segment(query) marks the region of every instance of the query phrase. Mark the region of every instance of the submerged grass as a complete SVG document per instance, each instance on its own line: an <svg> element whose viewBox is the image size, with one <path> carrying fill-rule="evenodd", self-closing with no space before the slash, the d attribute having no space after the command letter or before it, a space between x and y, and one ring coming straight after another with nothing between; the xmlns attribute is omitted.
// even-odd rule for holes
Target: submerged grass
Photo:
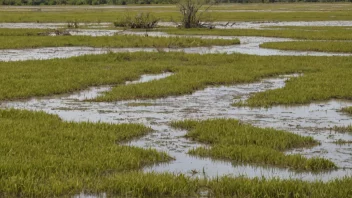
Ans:
<svg viewBox="0 0 352 198"><path fill-rule="evenodd" d="M215 45L232 45L241 43L238 39L229 40L223 39L205 39L185 37L145 37L130 35L120 35L118 36L103 36L99 37L83 36L37 36L33 37L25 36L12 36L0 37L0 49L9 49L28 48L51 47L83 46L96 47L115 47L119 48L130 47L168 47L172 48L187 47L210 46Z"/></svg>
<svg viewBox="0 0 352 198"><path fill-rule="evenodd" d="M286 50L307 51L329 52L337 52L348 53L352 52L352 42L332 41L292 41L290 42L269 42L261 44L260 47L274 49Z"/></svg>
<svg viewBox="0 0 352 198"><path fill-rule="evenodd" d="M110 174L138 169L144 166L159 162L169 161L171 159L164 153L160 153L155 150L150 149L146 150L140 148L118 145L119 142L129 140L135 137L143 135L151 131L151 129L139 124L120 124L92 123L82 122L78 123L62 121L58 116L51 115L41 112L35 112L16 110L0 110L0 171L1 175L0 180L0 196L12 196L39 197L55 196L64 193L78 193L87 187L91 186L98 185L97 181L104 181Z"/></svg>
<svg viewBox="0 0 352 198"><path fill-rule="evenodd" d="M308 159L303 156L298 154L294 155L285 155L283 151L294 148L308 147L313 146L319 143L310 137L304 137L291 133L268 128L259 128L230 119L213 119L215 120L197 121L188 120L177 122L173 122L171 126L178 128L185 129L189 131L186 136L194 140L211 145L211 148L201 147L190 151L190 154L197 155L204 157L211 157L232 160L242 163L251 163L276 166L281 167L288 167L295 170L318 171L337 168L335 164L327 159L317 158Z"/></svg>
<svg viewBox="0 0 352 198"><path fill-rule="evenodd" d="M345 112L352 115L352 106L350 107L342 108L341 111L344 112Z"/></svg>
<svg viewBox="0 0 352 198"><path fill-rule="evenodd" d="M160 30L171 34L184 35L207 35L230 36L258 36L271 37L288 38L298 39L321 40L352 40L352 29L343 28L339 28L323 27L317 31L316 30L312 31L305 31L301 29L286 29L282 27L284 29L211 29L213 30L205 29L179 29L175 28L161 29ZM236 28L236 25L232 26Z"/></svg>
<svg viewBox="0 0 352 198"><path fill-rule="evenodd" d="M335 131L344 133L347 132L352 132L352 125L347 125L349 126L336 126L333 128Z"/></svg>

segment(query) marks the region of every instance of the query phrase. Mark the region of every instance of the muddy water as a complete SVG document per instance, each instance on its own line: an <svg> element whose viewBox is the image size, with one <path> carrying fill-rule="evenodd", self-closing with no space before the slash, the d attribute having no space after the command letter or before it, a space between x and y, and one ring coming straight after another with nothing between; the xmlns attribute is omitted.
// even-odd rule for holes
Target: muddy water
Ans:
<svg viewBox="0 0 352 198"><path fill-rule="evenodd" d="M34 23L0 23L0 28L5 28L24 29L28 28L33 29L50 29L67 28L68 23L36 23L32 22ZM112 25L112 23L107 23L103 22L105 23L78 23L78 26L81 27L83 26L93 28L101 28L108 27Z"/></svg>
<svg viewBox="0 0 352 198"><path fill-rule="evenodd" d="M273 79L266 79L255 83L230 86L210 87L190 95L151 100L122 101L110 103L97 103L80 101L86 98L95 98L100 92L109 91L109 87L95 88L66 96L61 96L50 98L33 99L26 101L1 103L1 108L12 108L35 110L42 110L46 112L59 115L62 119L72 121L84 121L118 123L140 123L152 127L155 132L127 144L144 148L154 148L158 150L165 151L176 159L172 162L144 168L145 172L165 172L182 173L197 177L211 177L227 175L234 176L243 175L249 177L262 177L297 178L305 180L321 180L325 181L335 178L352 175L352 148L348 145L337 145L331 142L341 139L352 140L352 135L336 133L327 129L333 126L344 126L352 123L351 116L336 111L340 108L351 105L351 102L341 101L332 101L308 105L287 107L277 106L269 109L257 108L244 108L232 107L231 104L237 100L245 100L251 93L284 87L286 79L293 76L281 76ZM297 149L287 153L299 153L309 157L318 156L330 159L341 168L337 170L318 174L295 172L287 169L239 164L228 161L213 160L209 158L199 158L187 155L189 149L196 148L204 145L184 138L186 131L179 130L169 127L169 122L186 119L205 119L220 118L235 118L254 125L264 127L273 127L290 131L298 134L311 136L320 141L322 145L309 149ZM143 75L141 79L132 83L140 83L169 76L170 73L158 75ZM131 106L131 103L140 105ZM232 98L240 98L235 100Z"/></svg>
<svg viewBox="0 0 352 198"><path fill-rule="evenodd" d="M108 30L90 29L72 29L67 31L73 36L106 36L113 36L118 33L122 31L123 30Z"/></svg>
<svg viewBox="0 0 352 198"><path fill-rule="evenodd" d="M352 26L352 21L292 21L286 22L288 21L262 21L244 22L238 21L240 22L231 22L225 21L227 22L217 22L211 23L218 29L264 29L262 28L268 29L268 27L273 26L281 27L284 26L341 26L348 27ZM178 25L177 24L170 22L160 22L159 24L160 26L171 27L175 27Z"/></svg>
<svg viewBox="0 0 352 198"><path fill-rule="evenodd" d="M278 55L283 56L351 56L352 54L348 53L333 53L301 51L294 51L280 50L260 48L259 45L266 42L284 41L288 41L291 39L261 37L236 37L214 36L193 36L209 39L215 38L230 39L238 38L242 41L240 45L221 46L202 47L180 48L165 48L160 50L168 52L176 52L195 53L202 54L225 53L229 54L236 53L266 56ZM36 60L41 60L57 58L66 58L89 54L102 54L110 52L137 52L141 51L148 52L156 52L161 49L149 48L104 48L82 47L51 47L49 48L27 49L20 49L0 50L0 61L13 61ZM162 35L166 33L147 33L151 36ZM146 33L137 33L141 35Z"/></svg>
<svg viewBox="0 0 352 198"><path fill-rule="evenodd" d="M262 21L244 22L238 21L240 22L229 22L214 22L215 27L220 29L224 28L229 29L260 29L264 28L266 29L270 26L276 26L280 27L285 26L337 26L352 27L352 21ZM63 28L67 27L67 23L0 23L0 28L30 28L51 29ZM79 23L78 26L94 27L99 28L112 26L112 23L108 23L104 22L105 23ZM167 27L173 27L177 26L177 23L171 22L159 22L157 25Z"/></svg>

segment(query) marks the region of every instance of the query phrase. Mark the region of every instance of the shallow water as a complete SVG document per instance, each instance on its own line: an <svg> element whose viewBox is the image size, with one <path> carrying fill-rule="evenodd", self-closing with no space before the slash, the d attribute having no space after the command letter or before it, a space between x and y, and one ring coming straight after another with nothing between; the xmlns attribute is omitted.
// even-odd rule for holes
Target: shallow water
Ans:
<svg viewBox="0 0 352 198"><path fill-rule="evenodd" d="M213 23L215 26L215 28L222 29L224 28L229 29L261 29L265 28L266 29L270 26L276 26L280 27L285 26L337 26L352 27L352 21L263 21L241 22L242 21L236 22L227 22L229 21L223 22L218 21ZM67 27L67 23L0 23L0 28L28 28L49 29L54 29ZM102 22L104 23L79 23L78 26L94 27L99 28L112 26L112 23ZM175 27L179 24L172 22L159 22L157 25L167 27ZM221 12L229 12L224 10ZM288 12L286 11L279 11L282 12ZM234 11L238 13L238 10Z"/></svg>
<svg viewBox="0 0 352 198"><path fill-rule="evenodd" d="M251 93L284 87L286 79L293 76L282 76L277 78L267 79L255 83L230 86L211 87L195 92L194 94L153 100L143 100L123 101L108 103L83 102L82 100L96 97L100 92L109 91L110 87L95 88L66 96L61 96L13 102L3 102L0 107L5 108L14 108L34 110L42 110L46 112L59 115L62 119L72 121L84 121L118 123L141 123L154 129L156 131L126 144L146 148L154 148L168 153L176 159L170 163L160 164L144 168L144 171L184 173L196 177L213 177L227 175L236 176L243 175L249 177L260 177L297 178L305 180L321 180L325 181L335 178L352 175L352 150L349 145L337 145L331 142L339 139L352 140L352 136L348 134L336 133L328 129L334 126L344 126L352 123L351 117L338 111L340 108L352 105L352 102L340 101L332 101L292 107L277 106L269 109L260 108L232 107L232 103L238 100L245 100ZM184 138L186 131L170 128L169 122L186 119L208 119L212 118L233 118L262 127L272 127L289 131L303 135L309 135L320 141L322 145L309 149L297 149L286 153L299 153L309 157L318 156L330 159L340 167L338 170L319 174L307 173L300 173L286 169L232 163L229 161L213 160L209 158L196 158L186 154L189 149L205 145ZM172 75L168 73L159 75L143 75L141 79L132 83L141 83L150 80L163 78ZM145 106L131 106L132 103L148 104Z"/></svg>
<svg viewBox="0 0 352 198"><path fill-rule="evenodd" d="M50 29L67 28L68 23L38 23L33 22L29 23L0 23L0 28L4 28L23 29L28 29L26 28L35 29ZM94 28L102 28L107 27L112 25L112 23L107 23L103 22L105 23L78 23L79 28L81 26L82 26Z"/></svg>
<svg viewBox="0 0 352 198"><path fill-rule="evenodd" d="M285 26L342 26L347 27L352 26L352 21L262 21L244 22L238 21L240 22L231 22L225 21L227 22L217 22L211 23L218 29L264 29L262 28L268 29L268 27L272 26L276 26L280 27ZM158 23L161 26L171 27L175 27L178 25L177 24L169 22L162 22Z"/></svg>
<svg viewBox="0 0 352 198"><path fill-rule="evenodd" d="M16 49L0 50L0 61L13 61L36 60L41 60L57 58L66 58L90 54L102 54L110 52L138 52L142 51L147 52L157 52L158 50L162 50L166 52L179 52L205 54L224 53L231 54L236 53L265 56L279 55L280 56L351 56L351 53L336 53L318 52L296 51L280 50L260 48L259 45L266 42L285 41L290 41L291 39L260 37L242 37L244 36L237 37L215 36L193 36L209 39L219 38L224 39L230 39L239 38L241 42L241 45L220 46L202 47L180 48L163 48L159 49L153 48L104 48L82 47L55 47L31 49ZM156 32L154 33L147 33L151 36L166 34ZM146 34L140 32L137 34ZM127 31L125 34L129 34Z"/></svg>

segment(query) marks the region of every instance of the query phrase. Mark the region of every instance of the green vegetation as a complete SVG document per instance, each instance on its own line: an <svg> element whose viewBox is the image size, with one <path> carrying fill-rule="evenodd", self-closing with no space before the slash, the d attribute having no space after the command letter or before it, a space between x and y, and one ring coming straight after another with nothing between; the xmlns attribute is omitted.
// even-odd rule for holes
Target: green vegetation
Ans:
<svg viewBox="0 0 352 198"><path fill-rule="evenodd" d="M46 35L54 30L33 29L20 29L0 28L0 39L3 36L35 36Z"/></svg>
<svg viewBox="0 0 352 198"><path fill-rule="evenodd" d="M282 27L278 27L278 29L210 29L212 30L206 29L182 29L174 28L160 29L160 30L171 34L184 35L207 35L230 36L260 36L269 37L290 38L297 39L320 40L352 40L352 29L345 28L339 27L341 28L327 27L322 27L317 30L308 31L302 27L288 28ZM309 28L314 28L313 26ZM233 26L236 27L236 25Z"/></svg>
<svg viewBox="0 0 352 198"><path fill-rule="evenodd" d="M341 64L336 63L322 62L319 64L325 65L319 68L320 71L315 73L307 73L300 77L291 79L287 81L285 87L282 88L254 94L246 101L234 105L246 105L254 107L257 106L269 106L283 104L305 104L314 101L322 101L332 99L345 99L352 100L352 86L348 79L352 74L352 64L342 61ZM322 61L329 59L323 58L318 58ZM329 65L337 65L329 69Z"/></svg>
<svg viewBox="0 0 352 198"><path fill-rule="evenodd" d="M274 49L286 50L307 51L329 52L352 52L352 47L351 42L333 41L293 41L289 42L269 42L261 44L260 47Z"/></svg>
<svg viewBox="0 0 352 198"><path fill-rule="evenodd" d="M156 27L159 20L151 14L149 13L140 13L132 17L133 16L127 15L121 18L114 22L114 26L116 27L120 27L136 29L149 29L154 28Z"/></svg>
<svg viewBox="0 0 352 198"><path fill-rule="evenodd" d="M59 117L41 112L35 112L15 110L0 110L0 171L1 175L0 180L0 196L51 197L56 195L78 193L86 188L97 185L101 182L105 181L109 176L121 172L138 169L144 166L159 162L169 161L171 158L164 153L160 153L152 149L146 150L139 148L117 145L118 142L129 140L135 137L143 135L151 131L150 129L138 124L122 124L118 125L101 123L96 124L83 122L78 123L62 121Z"/></svg>
<svg viewBox="0 0 352 198"><path fill-rule="evenodd" d="M268 106L282 104L302 104L317 101L333 99L352 99L352 85L351 78L352 74L352 57L268 57L234 54L230 55L220 54L209 54L205 55L176 53L150 53L140 52L138 53L126 53L84 56L67 59L60 59L40 61L6 62L0 62L0 100L8 100L63 93L84 89L93 86L108 84L117 85L109 92L99 97L94 101L112 101L129 99L158 98L175 95L180 95L192 93L197 90L210 86L229 85L254 82L266 77L272 77L280 74L299 73L305 74L287 81L286 87L255 94L241 105L258 106ZM141 75L147 73L161 73L166 71L175 72L172 76L159 80L136 84L122 85L125 81L135 80Z"/></svg>
<svg viewBox="0 0 352 198"><path fill-rule="evenodd" d="M352 144L352 140L347 140L337 139L339 140L333 142L336 144L341 144L339 145L344 144Z"/></svg>
<svg viewBox="0 0 352 198"><path fill-rule="evenodd" d="M81 192L97 194L105 193L109 196L153 197L172 197L191 196L196 197L200 191L206 190L215 197L233 196L242 197L248 196L253 197L278 197L295 195L301 197L348 197L352 192L351 186L352 182L351 178L346 178L325 183L319 181L313 182L307 182L298 180L258 179L250 179L242 177L234 178L228 177L206 180L192 179L183 175L143 173L134 170L148 164L165 161L171 159L164 154L155 151L119 145L115 143L148 133L150 129L137 124L128 124L78 123L61 121L57 116L49 115L42 112L34 112L15 110L0 110L0 162L0 197L41 197L72 196ZM294 140L290 144L290 140L285 141L286 145L279 142L280 147L290 147L299 142L305 144L303 139L293 136ZM307 138L306 143L312 142Z"/></svg>
<svg viewBox="0 0 352 198"><path fill-rule="evenodd" d="M310 137L304 137L288 132L275 130L270 128L263 129L242 123L236 120L228 119L214 119L216 120L196 121L189 120L171 123L173 127L184 129L189 131L186 136L194 140L211 145L211 148L201 147L190 151L190 154L197 155L204 157L209 157L232 160L241 163L251 163L284 167L288 167L297 170L304 170L317 171L336 168L333 162L325 159L317 158L308 159L300 155L286 155L282 152L289 149L313 146L319 143Z"/></svg>
<svg viewBox="0 0 352 198"><path fill-rule="evenodd" d="M352 114L352 106L350 107L342 108L342 112L346 112L347 113Z"/></svg>
<svg viewBox="0 0 352 198"><path fill-rule="evenodd" d="M0 0L0 5L68 5L115 5L138 4L142 4L140 5L149 4L170 4L175 3L175 1L167 0L64 0L66 1L58 0L35 0L31 1L11 0ZM224 0L218 2L221 3L264 3L285 2L289 3L288 2L292 3L294 1L290 0L264 0L266 1L260 0L250 0L246 1L240 0L232 0L230 1ZM333 2L346 2L343 0L337 0ZM326 2L326 0L320 0L318 1L313 1L316 2ZM305 0L301 2L312 2L309 0Z"/></svg>
<svg viewBox="0 0 352 198"><path fill-rule="evenodd" d="M333 128L335 131L344 133L347 132L352 132L352 125L348 125L350 126L346 126L340 127L336 126Z"/></svg>
<svg viewBox="0 0 352 198"><path fill-rule="evenodd" d="M0 10L0 22L65 22L75 20L79 22L114 22L116 19L124 16L127 11L132 15L140 13L140 9L121 9L87 9L81 8L70 10L68 8L59 12L55 9L51 10L40 10L28 11L14 10L16 11L4 10ZM348 10L334 10L327 12L315 11L274 12L267 10L269 11L253 12L233 12L213 11L211 15L216 16L213 20L220 21L309 21L340 20L352 20L352 13ZM176 5L171 9L166 9L162 7L149 9L145 9L142 11L152 11L156 18L159 18L163 21L172 21L172 19L176 21L181 21L181 14L177 12Z"/></svg>
<svg viewBox="0 0 352 198"><path fill-rule="evenodd" d="M267 180L262 178L250 179L243 177L234 178L225 176L217 179L207 180L203 180L191 179L182 175L160 174L156 175L152 173L143 174L137 173L118 175L110 179L109 183L104 183L98 186L99 192L106 192L111 195L117 194L134 197L199 197L200 192L208 192L210 197L252 197L256 198L265 197L277 198L286 197L305 197L318 198L341 197L349 197L352 192L351 188L352 178L345 178L340 180L336 180L324 183L319 181L313 182L308 182L297 180L283 180L275 179Z"/></svg>
<svg viewBox="0 0 352 198"><path fill-rule="evenodd" d="M229 45L238 44L241 42L237 39L230 40L222 39L205 39L185 37L144 37L132 35L119 35L117 36L103 36L99 37L85 36L44 36L40 37L36 36L35 37L21 36L8 36L0 37L0 42L1 44L0 49L11 49L28 48L51 47L76 46L103 47L116 47L120 48L129 47L168 47L172 48L185 47L210 46L215 45Z"/></svg>

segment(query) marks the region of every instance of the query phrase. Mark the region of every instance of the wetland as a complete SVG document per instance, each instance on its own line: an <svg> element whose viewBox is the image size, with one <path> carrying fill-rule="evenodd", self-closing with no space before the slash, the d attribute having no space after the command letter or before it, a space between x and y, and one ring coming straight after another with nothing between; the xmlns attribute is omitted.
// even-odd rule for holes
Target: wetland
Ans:
<svg viewBox="0 0 352 198"><path fill-rule="evenodd" d="M350 46L352 29L351 4L230 4L213 6L210 13L217 17L213 29L201 28L185 29L176 27L169 17L179 17L174 5L154 6L43 6L40 11L30 6L0 6L0 140L0 197L194 197L349 197L352 193L352 110L352 56ZM113 22L127 11L131 13L152 12L163 20L153 30L131 30L113 27ZM78 21L77 28L67 27L68 19Z"/></svg>

